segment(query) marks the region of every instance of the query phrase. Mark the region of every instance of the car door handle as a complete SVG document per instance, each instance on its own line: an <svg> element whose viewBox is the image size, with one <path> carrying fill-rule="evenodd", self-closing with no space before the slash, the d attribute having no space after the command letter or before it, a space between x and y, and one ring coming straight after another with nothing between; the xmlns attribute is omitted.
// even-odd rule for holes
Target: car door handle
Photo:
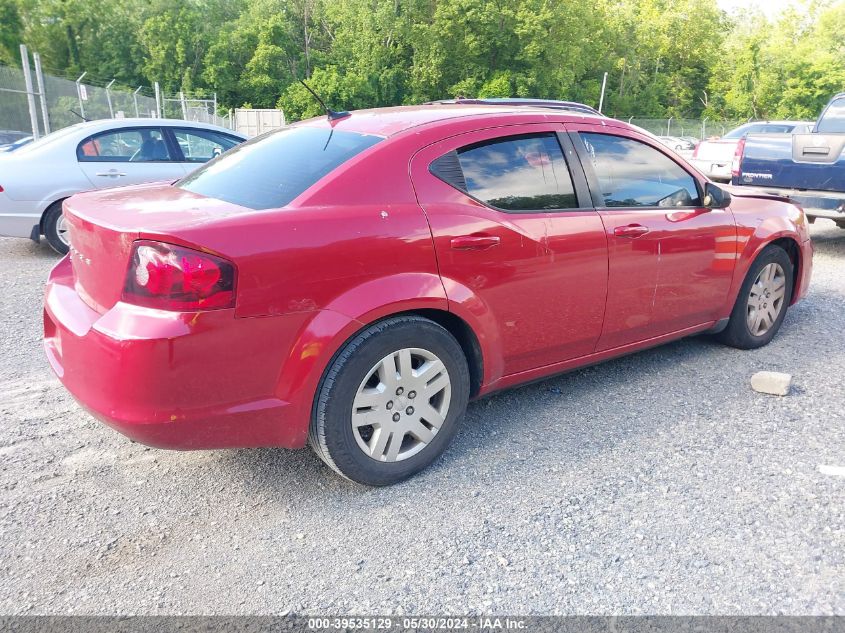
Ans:
<svg viewBox="0 0 845 633"><path fill-rule="evenodd" d="M120 172L116 170L111 170L107 172L100 172L96 173L97 176L108 177L121 177L126 176L126 173Z"/></svg>
<svg viewBox="0 0 845 633"><path fill-rule="evenodd" d="M618 237L623 237L636 238L649 232L648 228L642 225L636 224L631 224L624 226L619 226L614 228L614 235Z"/></svg>
<svg viewBox="0 0 845 633"><path fill-rule="evenodd" d="M481 250L498 245L501 241L499 236L481 235L469 235L456 237L451 239L451 248L458 250Z"/></svg>

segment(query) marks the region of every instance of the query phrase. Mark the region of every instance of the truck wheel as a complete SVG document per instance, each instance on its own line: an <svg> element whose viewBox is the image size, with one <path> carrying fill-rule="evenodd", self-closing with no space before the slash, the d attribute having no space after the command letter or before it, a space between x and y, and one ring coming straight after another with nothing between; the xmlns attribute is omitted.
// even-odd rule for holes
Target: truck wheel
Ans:
<svg viewBox="0 0 845 633"><path fill-rule="evenodd" d="M69 243L67 239L67 231L64 218L62 214L62 200L52 204L45 213L44 222L44 234L51 247L57 252L63 255L67 254L69 250Z"/></svg>
<svg viewBox="0 0 845 633"><path fill-rule="evenodd" d="M342 476L364 485L381 486L397 483L424 469L440 456L455 434L469 397L469 373L466 359L459 344L447 330L430 320L414 316L390 318L373 325L354 337L338 355L324 377L318 392L309 433L309 442L319 457Z"/></svg>
<svg viewBox="0 0 845 633"><path fill-rule="evenodd" d="M764 346L770 342L779 329L785 316L792 295L793 281L793 265L785 250L775 244L766 247L752 264L740 290L728 324L727 328L716 336L723 343L741 349L752 349Z"/></svg>

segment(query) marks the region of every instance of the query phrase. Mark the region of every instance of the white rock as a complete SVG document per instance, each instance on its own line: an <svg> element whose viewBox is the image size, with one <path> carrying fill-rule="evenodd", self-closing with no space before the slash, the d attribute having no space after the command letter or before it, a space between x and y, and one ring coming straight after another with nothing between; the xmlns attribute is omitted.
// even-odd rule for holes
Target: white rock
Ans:
<svg viewBox="0 0 845 633"><path fill-rule="evenodd" d="M828 465L819 465L818 469L822 474L843 477L845 477L845 467Z"/></svg>
<svg viewBox="0 0 845 633"><path fill-rule="evenodd" d="M761 371L753 375L751 379L751 385L752 389L758 392L772 395L783 396L787 395L791 386L792 375L783 373L765 371Z"/></svg>

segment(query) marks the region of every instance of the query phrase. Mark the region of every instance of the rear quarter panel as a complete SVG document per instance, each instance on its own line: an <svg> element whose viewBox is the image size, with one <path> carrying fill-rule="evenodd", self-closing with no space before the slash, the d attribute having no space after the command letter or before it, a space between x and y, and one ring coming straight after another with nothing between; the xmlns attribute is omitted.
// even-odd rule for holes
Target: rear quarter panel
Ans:
<svg viewBox="0 0 845 633"><path fill-rule="evenodd" d="M408 154L385 145L383 153L371 154L366 162L354 159L331 174L331 186L321 182L286 208L262 211L243 209L243 213L158 234L153 231L142 232L140 237L180 243L209 250L235 261L238 272L235 317L243 319L259 319L301 313L302 324L287 357L279 357L276 398L290 402L300 412L291 419L305 423L294 433L304 444L312 401L321 375L342 343L365 325L395 312L431 308L445 310L449 307L438 271L431 234L423 211L417 204L408 175Z"/></svg>

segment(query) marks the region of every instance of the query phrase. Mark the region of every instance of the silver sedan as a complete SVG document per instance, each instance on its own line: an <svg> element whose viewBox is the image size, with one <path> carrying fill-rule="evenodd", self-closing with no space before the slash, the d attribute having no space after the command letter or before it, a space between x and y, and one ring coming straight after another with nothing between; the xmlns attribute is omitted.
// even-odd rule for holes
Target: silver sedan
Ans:
<svg viewBox="0 0 845 633"><path fill-rule="evenodd" d="M58 131L9 153L0 153L0 236L21 237L39 241L42 235L57 252L66 253L69 247L64 230L61 208L62 201L76 192L157 181L175 181L209 160L246 139L244 135L222 127L180 120L134 119L110 119L81 123Z"/></svg>

